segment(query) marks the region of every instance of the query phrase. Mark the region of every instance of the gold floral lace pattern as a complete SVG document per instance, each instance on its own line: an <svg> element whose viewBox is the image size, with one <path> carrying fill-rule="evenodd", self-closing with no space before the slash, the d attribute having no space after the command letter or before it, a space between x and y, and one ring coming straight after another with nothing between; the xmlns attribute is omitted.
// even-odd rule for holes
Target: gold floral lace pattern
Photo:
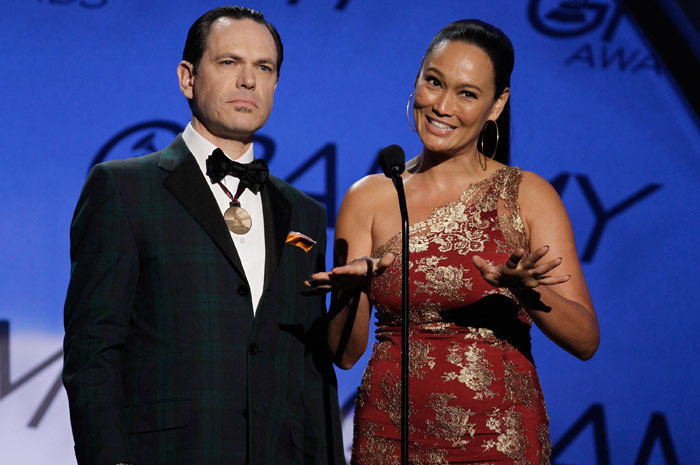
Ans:
<svg viewBox="0 0 700 465"><path fill-rule="evenodd" d="M450 335L457 334L457 331L453 328L453 324L448 322L430 322L428 323L424 323L420 325L420 330L424 332L434 333L435 334Z"/></svg>
<svg viewBox="0 0 700 465"><path fill-rule="evenodd" d="M462 301L464 294L472 290L475 281L483 279L466 255L484 253L489 243L495 244L495 253L509 253L517 247L528 248L528 241L517 200L522 174L518 168L504 167L490 177L471 185L454 201L436 208L428 217L410 226L409 249L412 257L409 264L411 280L411 321L419 324L435 320L435 313L423 314L426 308L421 305L433 295L448 299L456 304ZM373 251L372 257L378 258L390 251L396 255L395 261L386 272L373 281L371 295L377 311L377 317L380 324L399 325L402 317L393 310L381 305L387 297L400 298L400 286L390 285L399 277L402 264L401 247L401 234L399 233ZM459 263L441 264L451 252L466 258ZM529 322L527 312L522 308L521 319ZM490 289L507 296L507 289Z"/></svg>
<svg viewBox="0 0 700 465"><path fill-rule="evenodd" d="M447 376L481 395L474 397L475 401L469 401L459 388L437 385L419 401L412 398L410 404L410 435L419 434L425 441L412 440L411 459L413 464L450 464L452 457L462 457L456 450L471 457L475 450L481 450L491 458L496 450L518 465L548 465L551 448L545 406L533 372L528 372L529 362L519 357L520 365L509 358L517 351L507 344L502 345L502 354L490 357L475 343L447 345L444 362L463 369ZM360 414L356 418L364 435L353 452L362 456L358 464L386 464L397 463L391 458L379 456L384 453L393 453L398 461L400 442L396 436L400 427L400 379L395 368L385 371L387 366L394 366L399 353L387 349L386 354L394 357L387 360L382 356L382 367L377 373L371 360L365 372L355 408L361 409L370 404L387 419L388 424L374 413L367 418L378 418L379 424L369 421ZM429 341L411 341L411 355L420 360L416 365L423 375L422 379L428 382L442 372L438 359L432 355L437 348ZM535 411L536 404L543 410L539 423L523 424L524 409ZM478 343L482 345L495 336L488 330L474 329L465 340L478 340L480 335L485 336ZM387 424L396 428L394 435L387 435ZM376 434L367 436L368 424ZM502 386L496 393L492 391L498 383ZM486 430L496 434L483 435ZM484 394L491 391L491 396Z"/></svg>
<svg viewBox="0 0 700 465"><path fill-rule="evenodd" d="M483 341L488 343L495 348L502 349L513 347L503 340L498 338L491 329L485 328L475 328L469 327L466 334L464 335L464 339L466 340Z"/></svg>
<svg viewBox="0 0 700 465"><path fill-rule="evenodd" d="M379 388L382 394L381 398L376 400L376 407L380 410L386 412L394 425L400 428L401 422L401 385L400 378L393 377L391 372L385 373L380 382ZM409 400L408 410L410 415L413 415L417 412ZM409 424L409 431L414 431L415 429L412 424Z"/></svg>
<svg viewBox="0 0 700 465"><path fill-rule="evenodd" d="M448 451L446 449L442 449L432 446L423 451L416 447L414 458L415 465L450 465L447 459L448 455Z"/></svg>
<svg viewBox="0 0 700 465"><path fill-rule="evenodd" d="M435 421L426 420L426 429L424 434L426 438L430 435L450 441L453 448L464 448L469 441L466 437L474 438L475 430L475 425L468 422L474 413L457 405L448 405L450 400L457 399L456 395L448 393L431 393L430 396L432 400L427 403L427 407L435 411Z"/></svg>
<svg viewBox="0 0 700 465"><path fill-rule="evenodd" d="M377 434L381 428L377 425L368 421L362 421L362 423L356 423L356 432L355 437L363 442L363 447L361 463L370 463L373 465L399 465L397 442Z"/></svg>
<svg viewBox="0 0 700 465"><path fill-rule="evenodd" d="M541 447L538 453L539 461L539 465L550 465L550 457L552 450L552 445L548 425L543 424L537 426L537 438L540 443Z"/></svg>
<svg viewBox="0 0 700 465"><path fill-rule="evenodd" d="M518 247L521 247L527 250L529 245L523 222L519 213L519 208L516 208L513 212L505 214L499 216L498 226L494 226L494 229L500 229L504 236L506 243L511 250Z"/></svg>
<svg viewBox="0 0 700 465"><path fill-rule="evenodd" d="M523 404L530 410L535 410L535 401L537 398L538 391L534 384L532 377L527 373L523 373L518 371L516 363L506 360L504 362L504 374L505 394L504 399L508 401L514 401Z"/></svg>
<svg viewBox="0 0 700 465"><path fill-rule="evenodd" d="M401 317L400 313L395 312L391 310L379 302L375 302L374 306L376 310L377 326L378 333L377 334L377 338L379 341L381 336L379 332L382 327L401 326Z"/></svg>
<svg viewBox="0 0 700 465"><path fill-rule="evenodd" d="M491 439L484 442L482 446L485 451L494 448L514 461L514 465L533 465L526 457L526 450L528 446L528 440L524 433L525 429L522 423L522 414L515 411L514 407L504 410L494 407L487 421L487 427L492 431L498 433L497 439Z"/></svg>
<svg viewBox="0 0 700 465"><path fill-rule="evenodd" d="M426 294L436 294L448 298L461 298L460 294L454 291L463 287L469 290L473 289L472 288L471 278L466 276L468 270L461 266L439 266L440 261L447 257L429 256L420 258L415 268L415 272L423 273L425 277L425 281L416 281L414 295L421 293Z"/></svg>
<svg viewBox="0 0 700 465"><path fill-rule="evenodd" d="M413 324L424 325L428 325L434 323L445 323L441 313L442 307L439 303L433 302L432 298L428 298L423 302L414 306L416 312L421 318L411 317L411 321Z"/></svg>
<svg viewBox="0 0 700 465"><path fill-rule="evenodd" d="M439 252L446 253L454 250L461 255L465 255L471 252L482 252L484 248L484 243L489 240L488 230L492 224L487 220L482 219L477 206L468 206L461 202L438 207L428 219L415 225L414 231L410 231L411 237L416 237L415 241L409 240L409 253L426 252L430 244L437 244Z"/></svg>
<svg viewBox="0 0 700 465"><path fill-rule="evenodd" d="M473 398L476 400L482 400L485 398L492 398L496 395L490 388L492 383L496 378L491 367L491 363L485 358L485 349L477 347L476 343L470 345L466 348L454 341L448 348L449 354L447 358L448 362L462 369L457 372L445 372L442 376L444 382L453 381L457 381L465 385L475 393Z"/></svg>
<svg viewBox="0 0 700 465"><path fill-rule="evenodd" d="M372 357L378 360L391 360L391 356L390 351L392 345L392 341L386 340L384 341L376 342L373 346L373 352Z"/></svg>
<svg viewBox="0 0 700 465"><path fill-rule="evenodd" d="M435 357L429 354L435 349L433 345L417 340L409 340L409 376L413 378L422 379L435 367Z"/></svg>
<svg viewBox="0 0 700 465"><path fill-rule="evenodd" d="M371 381L374 377L374 373L372 365L368 364L363 374L360 387L358 389L358 393L356 399L356 407L364 407L366 403L368 395L371 389Z"/></svg>
<svg viewBox="0 0 700 465"><path fill-rule="evenodd" d="M524 246L528 241L520 215L520 209L517 202L519 186L522 178L521 169L513 167L503 167L490 177L469 186L457 200L436 208L428 217L409 226L409 253L426 251L433 238L446 248L440 252L456 250L464 255L470 251L482 251L481 246L470 246L473 242L482 243L480 233L467 232L459 233L464 229L461 223L481 231L490 228L503 231L507 230L506 241L513 246ZM401 234L400 232L374 250L371 257L378 258L389 252L394 253L398 259L401 252ZM483 220L481 213L498 212L500 206L504 211L498 217L500 222ZM442 235L456 235L458 240L446 240ZM465 236L459 241L461 235Z"/></svg>

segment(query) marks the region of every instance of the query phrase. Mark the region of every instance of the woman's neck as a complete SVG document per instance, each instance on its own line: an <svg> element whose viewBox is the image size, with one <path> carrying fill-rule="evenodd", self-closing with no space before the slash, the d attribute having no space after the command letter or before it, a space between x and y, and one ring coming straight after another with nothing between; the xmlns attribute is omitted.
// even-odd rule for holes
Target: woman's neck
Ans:
<svg viewBox="0 0 700 465"><path fill-rule="evenodd" d="M484 159L479 159L482 155L474 149L473 152L465 152L461 154L451 155L431 151L425 148L418 156L407 163L407 168L412 177L419 178L434 189L441 190L452 190L478 181L488 176L501 165L489 161L486 171L482 165Z"/></svg>

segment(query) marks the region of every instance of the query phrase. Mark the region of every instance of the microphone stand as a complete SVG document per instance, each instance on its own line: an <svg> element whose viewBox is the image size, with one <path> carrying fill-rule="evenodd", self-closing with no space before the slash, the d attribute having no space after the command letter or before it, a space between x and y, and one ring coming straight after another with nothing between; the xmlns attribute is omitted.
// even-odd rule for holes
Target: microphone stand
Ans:
<svg viewBox="0 0 700 465"><path fill-rule="evenodd" d="M392 180L397 191L402 222L402 357L401 364L402 368L401 372L402 376L401 381L401 465L408 465L408 450L409 382L409 223L403 181L398 167L393 167L392 172Z"/></svg>

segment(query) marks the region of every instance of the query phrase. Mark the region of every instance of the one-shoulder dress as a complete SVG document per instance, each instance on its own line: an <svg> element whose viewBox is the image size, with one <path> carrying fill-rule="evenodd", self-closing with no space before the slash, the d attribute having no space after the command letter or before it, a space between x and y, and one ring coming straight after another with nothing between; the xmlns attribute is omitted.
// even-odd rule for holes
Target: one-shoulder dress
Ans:
<svg viewBox="0 0 700 465"><path fill-rule="evenodd" d="M417 465L460 464L493 464L538 465L549 464L551 446L546 408L530 350L531 318L508 289L491 287L472 263L472 255L476 254L495 264L505 262L514 247L528 248L528 239L520 215L517 200L522 173L518 168L504 167L489 177L468 187L457 200L436 209L424 220L411 225L409 245L409 294L410 298L409 355L409 463ZM401 378L401 239L400 233L372 253L379 258L389 251L397 255L394 264L372 282L371 299L376 309L377 325L375 345L356 397L352 463L356 465L391 465L400 463Z"/></svg>

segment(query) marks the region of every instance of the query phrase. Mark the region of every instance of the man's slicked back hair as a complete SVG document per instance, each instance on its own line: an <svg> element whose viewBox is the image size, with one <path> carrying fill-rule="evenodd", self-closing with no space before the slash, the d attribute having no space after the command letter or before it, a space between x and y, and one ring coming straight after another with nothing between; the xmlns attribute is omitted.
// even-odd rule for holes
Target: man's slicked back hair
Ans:
<svg viewBox="0 0 700 465"><path fill-rule="evenodd" d="M218 19L224 17L238 20L241 19L249 19L265 26L269 31L274 39L277 51L277 60L276 67L277 77L279 78L283 57L283 45L279 34L275 27L265 19L264 15L259 11L244 7L228 5L216 8L209 11L204 14L195 21L189 29L183 53L182 59L192 64L196 75L203 54L206 48L206 43L212 24Z"/></svg>

